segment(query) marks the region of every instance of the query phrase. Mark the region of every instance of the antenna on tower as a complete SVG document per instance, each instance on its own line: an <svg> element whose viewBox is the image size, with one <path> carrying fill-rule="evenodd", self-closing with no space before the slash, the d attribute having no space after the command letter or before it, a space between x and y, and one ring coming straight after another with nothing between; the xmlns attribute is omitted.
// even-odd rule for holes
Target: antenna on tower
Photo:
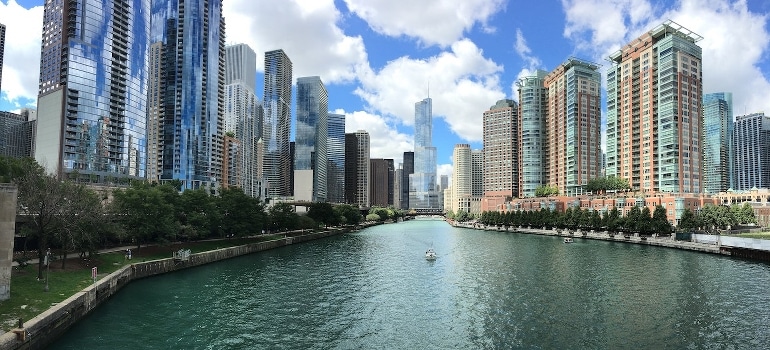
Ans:
<svg viewBox="0 0 770 350"><path fill-rule="evenodd" d="M430 98L430 82L428 79L427 86L427 97Z"/></svg>

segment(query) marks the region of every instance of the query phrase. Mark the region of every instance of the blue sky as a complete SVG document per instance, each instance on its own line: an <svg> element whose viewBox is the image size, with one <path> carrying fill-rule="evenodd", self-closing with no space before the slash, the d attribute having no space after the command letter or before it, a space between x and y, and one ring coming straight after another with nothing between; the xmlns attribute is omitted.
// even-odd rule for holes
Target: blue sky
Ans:
<svg viewBox="0 0 770 350"><path fill-rule="evenodd" d="M294 77L320 75L329 92L329 109L347 114L347 132L365 129L371 134L373 158L393 158L400 163L404 151L412 150L413 139L414 103L426 97L429 85L434 114L433 142L438 149L439 174L451 174L451 154L455 143L470 143L472 148L481 148L482 113L501 98L515 98L515 80L536 69L551 70L571 56L599 63L603 72L608 66L605 58L624 44L669 19L702 36L704 92L733 91L735 113L770 112L770 35L768 28L770 1L762 0L544 0L540 1L506 0L223 0L228 44L247 43L258 53L258 70L261 74L264 51L282 48L294 63ZM36 103L43 0L0 0L0 22L7 26L5 59L0 110L13 110Z"/></svg>

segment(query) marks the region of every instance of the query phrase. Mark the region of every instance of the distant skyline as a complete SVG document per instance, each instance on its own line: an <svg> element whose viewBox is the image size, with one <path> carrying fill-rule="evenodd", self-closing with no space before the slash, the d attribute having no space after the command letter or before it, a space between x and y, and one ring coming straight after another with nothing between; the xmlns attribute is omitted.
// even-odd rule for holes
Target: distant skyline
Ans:
<svg viewBox="0 0 770 350"><path fill-rule="evenodd" d="M257 92L262 91L264 52L282 48L293 62L294 77L319 75L328 88L330 112L346 115L346 131L367 130L371 137L371 158L393 158L397 166L406 151L413 151L414 103L428 97L433 100L434 134L439 175L450 174L452 153L455 143L469 143L473 149L481 149L482 114L498 100L508 98L518 100L515 83L518 77L538 69L552 70L571 56L600 64L602 75L602 115L606 118L606 106L604 73L609 64L605 59L624 44L669 19L702 36L704 93L732 91L735 115L770 111L770 32L768 26L770 2L761 0L706 0L660 1L574 0L527 2L496 0L446 0L427 2L395 0L283 0L223 0L227 44L246 43L257 53ZM0 21L7 29L0 110L16 111L24 107L36 107L42 20L42 0L0 0ZM292 129L297 126L292 115Z"/></svg>

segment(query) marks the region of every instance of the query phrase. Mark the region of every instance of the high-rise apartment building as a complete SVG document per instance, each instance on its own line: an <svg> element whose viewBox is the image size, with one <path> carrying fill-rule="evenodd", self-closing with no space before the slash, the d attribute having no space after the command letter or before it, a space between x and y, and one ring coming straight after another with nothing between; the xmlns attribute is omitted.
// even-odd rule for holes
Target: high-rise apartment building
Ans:
<svg viewBox="0 0 770 350"><path fill-rule="evenodd" d="M19 114L10 112L0 111L0 155L7 157L20 158L33 157L33 146L35 141L36 119L36 110L26 109L21 110Z"/></svg>
<svg viewBox="0 0 770 350"><path fill-rule="evenodd" d="M627 180L634 191L653 192L699 193L703 190L702 135L702 73L701 48L696 44L702 37L671 21L667 21L634 40L608 58L613 63L607 73L607 176L616 176Z"/></svg>
<svg viewBox="0 0 770 350"><path fill-rule="evenodd" d="M238 154L236 159L238 172L234 174L230 174L231 182L235 181L245 194L255 198L260 196L262 184L261 175L257 169L257 142L261 136L260 126L262 118L262 106L256 98L256 53L247 45L241 44L226 46L225 51L225 99L224 122L225 139L231 134L238 142ZM226 146L225 151L229 151Z"/></svg>
<svg viewBox="0 0 770 350"><path fill-rule="evenodd" d="M570 58L548 74L543 81L547 92L547 115L546 124L547 128L548 152L546 176L546 183L557 188L560 194L571 196L582 194L583 188L590 180L600 177L602 156L601 149L601 118L600 97L601 77L596 64L576 59Z"/></svg>
<svg viewBox="0 0 770 350"><path fill-rule="evenodd" d="M345 202L354 205L364 208L370 207L369 189L370 175L370 138L368 132L360 130L354 133L347 133L345 136Z"/></svg>
<svg viewBox="0 0 770 350"><path fill-rule="evenodd" d="M6 28L4 24L0 23L0 92L2 92L2 78L3 66L4 56L5 40L5 36Z"/></svg>
<svg viewBox="0 0 770 350"><path fill-rule="evenodd" d="M327 188L328 138L328 93L319 76L297 78L297 98L294 167L294 196L296 200L304 200L316 202L327 202L328 198Z"/></svg>
<svg viewBox="0 0 770 350"><path fill-rule="evenodd" d="M487 111L483 112L483 164L484 174L483 192L484 200L489 202L492 207L518 197L519 193L519 145L520 141L519 126L518 104L512 100L500 100Z"/></svg>
<svg viewBox="0 0 770 350"><path fill-rule="evenodd" d="M429 97L415 104L414 167L414 173L409 175L409 208L430 209L439 209L436 186L437 178L436 149L432 144L432 101Z"/></svg>
<svg viewBox="0 0 770 350"><path fill-rule="evenodd" d="M148 123L158 123L158 139L149 139L149 143L158 142L159 181L180 181L183 189L214 188L221 184L224 140L225 54L225 24L222 15L222 0L202 0L182 1L153 0L151 13L153 22L150 39L155 52L151 53L151 67L158 76L150 77L150 94L157 93L159 97L156 101L151 96L148 117Z"/></svg>
<svg viewBox="0 0 770 350"><path fill-rule="evenodd" d="M519 197L534 197L538 187L546 184L546 173L547 147L546 128L547 92L544 86L544 82L547 72L538 69L533 75L522 77L516 82L519 98L519 128L520 132L519 151Z"/></svg>
<svg viewBox="0 0 770 350"><path fill-rule="evenodd" d="M473 166L470 144L458 144L454 146L453 155L453 167L451 192L451 203L448 207L452 212L456 214L462 211L466 213L470 213L473 184L472 178ZM448 205L445 202L445 207Z"/></svg>
<svg viewBox="0 0 770 350"><path fill-rule="evenodd" d="M393 181L394 177L394 164L393 159L370 159L370 174L371 178L370 185L370 200L372 206L385 207L390 207L393 203L393 193L394 185Z"/></svg>
<svg viewBox="0 0 770 350"><path fill-rule="evenodd" d="M735 190L749 190L753 188L766 188L770 187L770 117L762 113L755 113L736 117L734 134L735 164Z"/></svg>
<svg viewBox="0 0 770 350"><path fill-rule="evenodd" d="M327 117L328 126L327 153L327 198L329 203L345 203L345 114L339 114L329 113Z"/></svg>
<svg viewBox="0 0 770 350"><path fill-rule="evenodd" d="M401 196L400 208L405 210L410 208L409 201L410 184L409 186L410 175L414 173L414 152L407 151L403 153L403 169L402 173Z"/></svg>
<svg viewBox="0 0 770 350"><path fill-rule="evenodd" d="M701 128L702 132L703 167L704 171L703 182L704 192L712 194L716 194L720 192L724 192L733 187L734 177L734 153L733 148L734 120L732 112L732 93L708 93L703 96L703 124Z"/></svg>
<svg viewBox="0 0 770 350"><path fill-rule="evenodd" d="M292 188L293 180L290 143L292 89L292 62L282 49L265 52L264 94L263 99L264 116L262 130L262 137L266 148L264 160L264 177L269 182L268 193L270 197L282 197L289 196L293 193Z"/></svg>
<svg viewBox="0 0 770 350"><path fill-rule="evenodd" d="M63 177L80 176L78 180L101 183L146 177L146 146L147 78L150 20L150 2L146 0L112 1L107 0L100 2L83 2L71 7L61 1L48 1L44 3L43 32L41 51L38 101L38 116L35 158L48 172Z"/></svg>

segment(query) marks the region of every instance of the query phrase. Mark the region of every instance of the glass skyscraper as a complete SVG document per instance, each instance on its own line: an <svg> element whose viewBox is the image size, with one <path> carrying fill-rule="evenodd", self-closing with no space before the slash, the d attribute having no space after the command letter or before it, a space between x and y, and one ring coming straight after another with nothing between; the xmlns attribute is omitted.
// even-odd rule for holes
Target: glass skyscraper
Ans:
<svg viewBox="0 0 770 350"><path fill-rule="evenodd" d="M519 129L521 137L519 152L519 189L521 197L534 197L536 189L540 186L545 185L546 174L545 169L547 157L546 121L547 99L547 91L544 86L544 82L547 72L538 69L533 75L523 77L516 82L518 89L520 108Z"/></svg>
<svg viewBox="0 0 770 350"><path fill-rule="evenodd" d="M736 117L734 134L735 162L735 186L734 190L743 191L749 190L753 188L766 188L770 187L770 116L767 116L763 113L755 113Z"/></svg>
<svg viewBox="0 0 770 350"><path fill-rule="evenodd" d="M414 173L409 175L409 204L410 208L418 209L440 209L438 199L438 193L436 187L437 180L436 177L437 172L436 159L436 148L432 146L432 101L429 97L423 100L415 103L415 132L414 136L415 144L415 148Z"/></svg>
<svg viewBox="0 0 770 350"><path fill-rule="evenodd" d="M704 94L703 98L703 119L702 134L703 142L701 147L703 151L704 182L704 189L707 193L714 194L726 191L734 186L733 181L734 155L733 146L734 122L732 108L732 94L728 92Z"/></svg>
<svg viewBox="0 0 770 350"><path fill-rule="evenodd" d="M328 125L327 152L327 198L330 203L345 203L345 114L339 114L329 113L327 116Z"/></svg>
<svg viewBox="0 0 770 350"><path fill-rule="evenodd" d="M155 107L158 112L156 123L160 123L158 138L149 142L157 142L159 146L160 181L181 180L183 190L204 187L216 187L222 180L224 94L225 74L225 34L221 0L152 0L152 15L151 43L159 49L160 55L151 64L158 67L157 86L150 86L150 90L158 89L160 96Z"/></svg>
<svg viewBox="0 0 770 350"><path fill-rule="evenodd" d="M328 95L325 87L319 76L297 78L297 98L294 164L295 179L294 190L295 200L311 200L315 202L324 202L328 200L327 193L328 115ZM312 177L309 182L299 177L303 173L307 173ZM311 194L308 199L306 194Z"/></svg>
<svg viewBox="0 0 770 350"><path fill-rule="evenodd" d="M35 158L47 171L62 176L79 176L78 180L101 183L117 181L121 182L128 178L144 178L146 169L146 148L147 78L150 24L150 0L117 1L113 0L73 2L61 0L45 1L44 11L39 83L37 132Z"/></svg>
<svg viewBox="0 0 770 350"><path fill-rule="evenodd" d="M282 49L265 52L264 94L263 99L264 116L262 130L262 139L265 144L264 165L264 177L268 183L268 197L281 197L290 196L292 192L292 185L290 141L292 82L292 63Z"/></svg>

